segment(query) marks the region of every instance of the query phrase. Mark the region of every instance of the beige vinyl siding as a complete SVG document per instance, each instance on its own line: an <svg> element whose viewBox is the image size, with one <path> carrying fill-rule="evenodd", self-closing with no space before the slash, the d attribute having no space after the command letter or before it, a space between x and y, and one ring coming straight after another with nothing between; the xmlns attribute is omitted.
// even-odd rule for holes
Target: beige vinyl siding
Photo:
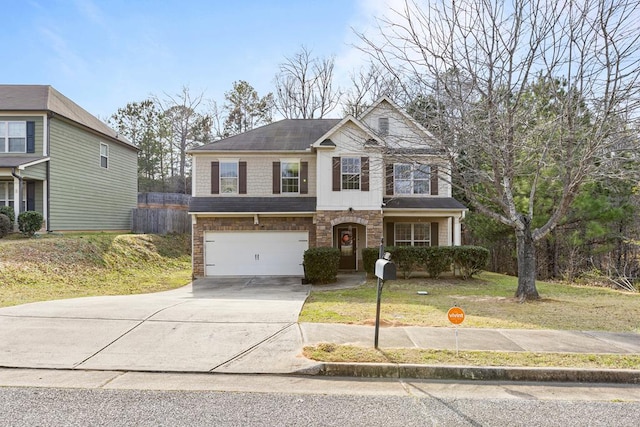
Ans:
<svg viewBox="0 0 640 427"><path fill-rule="evenodd" d="M286 153L280 154L266 153L262 155L244 155L232 154L223 156L199 154L194 155L195 170L196 175L195 184L195 197L212 197L211 190L211 162L216 161L234 160L247 162L247 195L236 195L240 197L266 197L273 196L282 197L283 194L273 194L272 181L273 163L285 159L298 159L302 162L308 162L308 194L300 195L306 197L316 197L316 158L312 155L300 153Z"/></svg>
<svg viewBox="0 0 640 427"><path fill-rule="evenodd" d="M32 155L35 157L41 157L43 154L44 139L43 134L43 115L35 116L23 115L17 116L4 116L0 114L0 121L31 121L35 122L35 153L31 154L32 153L27 154L30 156ZM18 156L25 156L25 153L3 153L2 156L9 156L13 155Z"/></svg>
<svg viewBox="0 0 640 427"><path fill-rule="evenodd" d="M50 227L51 231L78 230L129 230L131 226L131 210L137 206L137 154L135 150L75 126L57 117L50 121L51 154L50 181ZM106 143L109 147L108 169L100 166L100 143Z"/></svg>

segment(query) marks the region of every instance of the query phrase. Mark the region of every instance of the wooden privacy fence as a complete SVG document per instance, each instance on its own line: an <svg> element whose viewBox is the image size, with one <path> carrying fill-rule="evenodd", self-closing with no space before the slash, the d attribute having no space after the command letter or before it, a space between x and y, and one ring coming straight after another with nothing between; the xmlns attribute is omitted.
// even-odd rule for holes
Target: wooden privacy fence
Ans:
<svg viewBox="0 0 640 427"><path fill-rule="evenodd" d="M138 208L132 210L132 233L164 234L175 233L181 234L191 233L191 219L188 213L188 208L190 199L190 195L169 193L140 193L138 196Z"/></svg>

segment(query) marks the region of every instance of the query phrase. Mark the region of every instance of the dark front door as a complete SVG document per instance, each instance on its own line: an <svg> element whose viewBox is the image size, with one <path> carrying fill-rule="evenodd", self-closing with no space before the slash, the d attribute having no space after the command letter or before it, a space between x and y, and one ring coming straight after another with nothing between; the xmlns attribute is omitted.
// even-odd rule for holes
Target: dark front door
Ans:
<svg viewBox="0 0 640 427"><path fill-rule="evenodd" d="M338 246L341 255L339 268L343 270L356 270L356 229L351 227L340 227L337 229L338 237Z"/></svg>

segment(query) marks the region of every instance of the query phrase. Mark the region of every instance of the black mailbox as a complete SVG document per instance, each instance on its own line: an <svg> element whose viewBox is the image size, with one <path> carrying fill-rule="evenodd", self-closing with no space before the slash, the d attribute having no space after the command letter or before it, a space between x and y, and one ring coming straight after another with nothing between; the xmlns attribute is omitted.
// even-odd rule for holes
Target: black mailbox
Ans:
<svg viewBox="0 0 640 427"><path fill-rule="evenodd" d="M382 280L396 280L396 267L394 263L388 260L384 259L377 259L375 266L375 275Z"/></svg>

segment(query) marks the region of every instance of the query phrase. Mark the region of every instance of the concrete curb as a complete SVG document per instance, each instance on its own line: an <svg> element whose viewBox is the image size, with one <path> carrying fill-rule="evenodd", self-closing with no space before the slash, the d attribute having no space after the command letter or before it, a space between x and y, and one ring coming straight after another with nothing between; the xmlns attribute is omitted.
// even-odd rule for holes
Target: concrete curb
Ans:
<svg viewBox="0 0 640 427"><path fill-rule="evenodd" d="M559 382L604 383L640 384L640 370L597 369L563 368L490 367L416 365L410 364L354 363L322 363L317 375L371 378L398 378L468 380L491 381L514 381Z"/></svg>

